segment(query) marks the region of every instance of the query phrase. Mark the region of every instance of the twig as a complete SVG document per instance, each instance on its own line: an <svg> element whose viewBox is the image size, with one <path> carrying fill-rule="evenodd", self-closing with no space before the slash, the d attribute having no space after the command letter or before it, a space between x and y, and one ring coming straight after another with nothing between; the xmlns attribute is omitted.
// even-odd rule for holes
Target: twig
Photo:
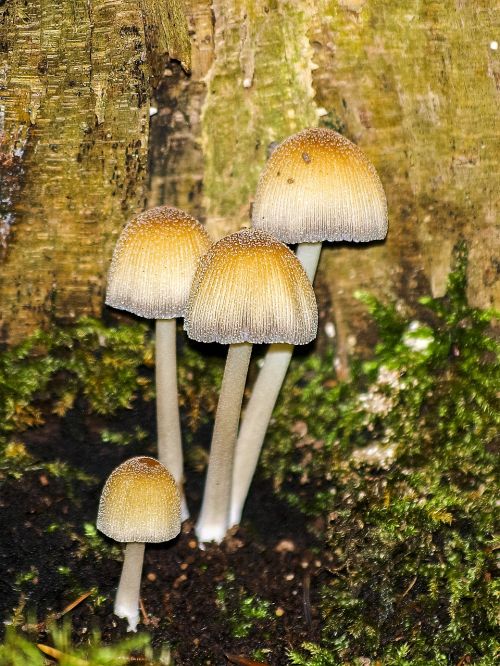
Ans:
<svg viewBox="0 0 500 666"><path fill-rule="evenodd" d="M68 605L57 615L57 619L59 619L66 614L72 610L83 601L87 598L89 597L93 590L90 590L79 597Z"/></svg>
<svg viewBox="0 0 500 666"><path fill-rule="evenodd" d="M417 576L415 576L410 583L406 589L401 596L401 599L403 599L411 590L415 584L417 580Z"/></svg>
<svg viewBox="0 0 500 666"><path fill-rule="evenodd" d="M470 662L470 655L464 655L464 656L460 658L459 663L458 661L457 666L462 666L465 664Z"/></svg>
<svg viewBox="0 0 500 666"><path fill-rule="evenodd" d="M268 664L251 660L245 657L233 654L225 653L225 656L230 662L239 666L268 666Z"/></svg>
<svg viewBox="0 0 500 666"><path fill-rule="evenodd" d="M307 625L310 632L312 632L313 625L312 624L312 617L310 595L310 589L311 577L309 571L304 574L303 583L303 600L304 614Z"/></svg>
<svg viewBox="0 0 500 666"><path fill-rule="evenodd" d="M151 622L145 608L142 598L139 598L139 607L143 618L143 622L146 626L147 625Z"/></svg>

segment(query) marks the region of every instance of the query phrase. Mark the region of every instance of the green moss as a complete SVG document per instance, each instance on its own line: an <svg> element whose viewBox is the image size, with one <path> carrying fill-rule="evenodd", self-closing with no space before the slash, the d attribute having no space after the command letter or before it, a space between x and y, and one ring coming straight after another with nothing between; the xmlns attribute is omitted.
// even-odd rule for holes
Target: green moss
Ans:
<svg viewBox="0 0 500 666"><path fill-rule="evenodd" d="M456 252L456 267L448 281L448 294L442 299L423 298L416 315L402 316L394 306L363 296L378 326L380 339L373 360L355 363L352 383L338 383L330 362L313 357L293 368L270 434L264 457L264 473L275 479L280 492L294 505L315 516L322 513L327 524L326 539L335 559L329 582L321 590L323 623L321 649L309 663L354 663L363 657L396 664L427 664L456 663L465 656L474 663L489 663L495 651L494 626L498 585L493 581L497 475L494 447L500 419L496 405L500 371L497 342L487 332L493 313L469 308L466 299L466 254L463 247Z"/></svg>
<svg viewBox="0 0 500 666"><path fill-rule="evenodd" d="M195 432L208 423L215 414L217 406L219 390L222 380L225 361L223 357L209 357L202 354L202 349L197 351L187 343L180 349L178 360L178 371L179 403L186 416L190 430L184 434L189 442Z"/></svg>
<svg viewBox="0 0 500 666"><path fill-rule="evenodd" d="M116 445L125 447L135 443L144 441L147 437L147 432L139 426L135 426L131 432L124 432L106 429L101 431L101 440L105 443L111 443Z"/></svg>
<svg viewBox="0 0 500 666"><path fill-rule="evenodd" d="M103 646L100 634L94 631L87 641L86 646L76 647L71 644L71 632L69 623L65 622L60 626L53 624L49 631L49 635L45 644L50 649L54 650L51 655L62 666L83 666L83 664L92 664L92 666L118 666L128 662L133 653L138 650L151 656L151 651L148 647L149 639L147 635L141 634L125 639L111 646ZM40 648L10 626L6 633L5 641L0 647L0 666L44 666L47 662L43 652ZM153 664L148 658L142 663Z"/></svg>
<svg viewBox="0 0 500 666"><path fill-rule="evenodd" d="M27 584L31 583L37 579L39 572L36 567L32 566L29 571L21 572L16 575L14 585L18 590L22 590Z"/></svg>
<svg viewBox="0 0 500 666"><path fill-rule="evenodd" d="M270 602L257 596L250 594L235 582L235 577L230 573L224 582L217 585L216 592L216 604L224 622L229 625L231 635L235 638L245 638L258 632L262 635L269 633L269 625L272 620L272 607Z"/></svg>
<svg viewBox="0 0 500 666"><path fill-rule="evenodd" d="M47 332L38 332L16 347L0 354L0 436L6 437L11 432L20 432L26 428L43 423L42 405L50 400L52 412L62 417L74 404L78 397L84 398L89 410L101 414L114 414L119 408L129 408L139 392L146 399L151 398L150 379L144 374L142 366L152 364L152 345L147 326L138 324L118 327L107 327L96 319L85 318L72 328L54 328Z"/></svg>
<svg viewBox="0 0 500 666"><path fill-rule="evenodd" d="M48 411L63 417L80 399L83 410L110 417L123 409L129 409L138 398L148 401L154 398L154 385L152 374L154 359L154 341L150 327L144 324L110 326L91 318L83 318L74 327L54 328L47 332L39 331L17 346L0 354L0 442L7 442L12 433L20 434L25 429L42 425ZM196 429L203 424L204 415L214 413L223 370L223 360L217 359L207 360L186 343L179 351L178 365L180 404L185 408L191 429ZM103 428L101 440L123 446L146 439L147 434L138 425L131 434ZM19 460L28 455L21 442L12 441L8 449L4 449L4 457Z"/></svg>

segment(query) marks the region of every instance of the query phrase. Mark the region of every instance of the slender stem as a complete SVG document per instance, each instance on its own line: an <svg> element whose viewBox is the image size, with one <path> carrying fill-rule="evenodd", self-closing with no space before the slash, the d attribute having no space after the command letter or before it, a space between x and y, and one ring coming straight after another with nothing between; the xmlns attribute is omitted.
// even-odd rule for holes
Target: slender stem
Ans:
<svg viewBox="0 0 500 666"><path fill-rule="evenodd" d="M257 464L269 422L293 353L293 345L281 344L272 344L266 355L264 364L259 373L246 408L243 415L236 446L233 471L233 479L229 526L239 524L244 503L246 499Z"/></svg>
<svg viewBox="0 0 500 666"><path fill-rule="evenodd" d="M229 526L239 523L246 498L255 472L267 429L293 353L293 345L271 344L265 358L264 364L259 373L243 416L237 440L234 463L232 491ZM314 281L322 245L319 241L318 243L303 243L298 245L296 253L297 257L301 262L310 281Z"/></svg>
<svg viewBox="0 0 500 666"><path fill-rule="evenodd" d="M250 343L232 344L229 348L217 410L212 440L208 470L203 501L200 516L195 529L200 542L216 541L220 543L224 537L228 527L233 467L234 448L237 436L242 400L252 348Z"/></svg>
<svg viewBox="0 0 500 666"><path fill-rule="evenodd" d="M316 273L322 247L322 242L317 242L315 243L302 243L297 246L296 255L303 267L311 283L313 284Z"/></svg>
<svg viewBox="0 0 500 666"><path fill-rule="evenodd" d="M182 507L182 520L186 519L189 515L183 492L183 456L178 401L176 354L176 319L166 319L164 320L156 320L156 383L157 405L158 459L172 474L178 485L183 500Z"/></svg>
<svg viewBox="0 0 500 666"><path fill-rule="evenodd" d="M128 631L136 632L139 619L139 597L145 546L145 543L128 543L125 548L123 566L115 602L114 611L117 616L128 620Z"/></svg>

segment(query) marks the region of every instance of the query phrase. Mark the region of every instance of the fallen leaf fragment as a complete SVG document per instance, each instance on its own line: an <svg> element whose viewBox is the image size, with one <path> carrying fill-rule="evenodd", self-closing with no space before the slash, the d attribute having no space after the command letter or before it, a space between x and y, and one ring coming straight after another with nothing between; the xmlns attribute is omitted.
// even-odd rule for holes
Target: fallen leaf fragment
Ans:
<svg viewBox="0 0 500 666"><path fill-rule="evenodd" d="M73 666L90 666L90 662L66 654L52 647L41 644L37 644L38 649L48 656L59 661L64 659L66 664Z"/></svg>

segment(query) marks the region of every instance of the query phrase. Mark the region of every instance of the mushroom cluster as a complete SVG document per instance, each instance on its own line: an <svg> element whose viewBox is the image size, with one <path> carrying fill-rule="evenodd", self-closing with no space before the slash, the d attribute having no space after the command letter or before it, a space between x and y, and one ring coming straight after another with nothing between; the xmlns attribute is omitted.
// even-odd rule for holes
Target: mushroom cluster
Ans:
<svg viewBox="0 0 500 666"><path fill-rule="evenodd" d="M289 137L274 150L260 177L252 212L252 221L255 228L266 230L285 243L298 244L296 254L312 283L315 277L323 241L343 241L364 242L384 239L387 233L387 203L382 184L374 167L357 146L333 130L322 128L309 128ZM233 478L230 526L238 524L258 460L268 426L293 353L293 347L275 344L270 346L255 384L241 424L236 447Z"/></svg>
<svg viewBox="0 0 500 666"><path fill-rule="evenodd" d="M156 320L156 374L158 453L160 462L170 470L180 487L183 504L182 516L185 520L189 515L182 490L183 476L183 457L178 402L176 367L176 318L184 316L191 285L198 259L206 252L211 243L209 236L201 224L185 212L175 208L164 206L148 210L132 219L124 228L115 247L109 272L106 303L115 308L129 311L142 317Z"/></svg>
<svg viewBox="0 0 500 666"><path fill-rule="evenodd" d="M183 460L176 377L176 318L183 317L186 334L196 340L230 345L216 414L202 506L195 530L201 544L210 541L221 542L230 526L239 522L270 419L295 346L314 340L318 323L317 306L312 286L323 240L365 242L384 238L387 231L387 206L383 189L375 169L359 148L333 130L312 128L289 137L274 151L260 177L252 217L253 227L231 234L212 245L202 225L185 212L166 206L145 211L127 224L117 242L110 267L106 304L156 321L156 361L158 460L144 456L125 461L110 476L102 493L97 525L105 535L127 544L114 612L128 620L130 630L136 630L144 543L170 540L179 533L181 521L189 516L183 493ZM252 344L271 344L240 424L240 415ZM296 255L283 243L298 243Z"/></svg>

